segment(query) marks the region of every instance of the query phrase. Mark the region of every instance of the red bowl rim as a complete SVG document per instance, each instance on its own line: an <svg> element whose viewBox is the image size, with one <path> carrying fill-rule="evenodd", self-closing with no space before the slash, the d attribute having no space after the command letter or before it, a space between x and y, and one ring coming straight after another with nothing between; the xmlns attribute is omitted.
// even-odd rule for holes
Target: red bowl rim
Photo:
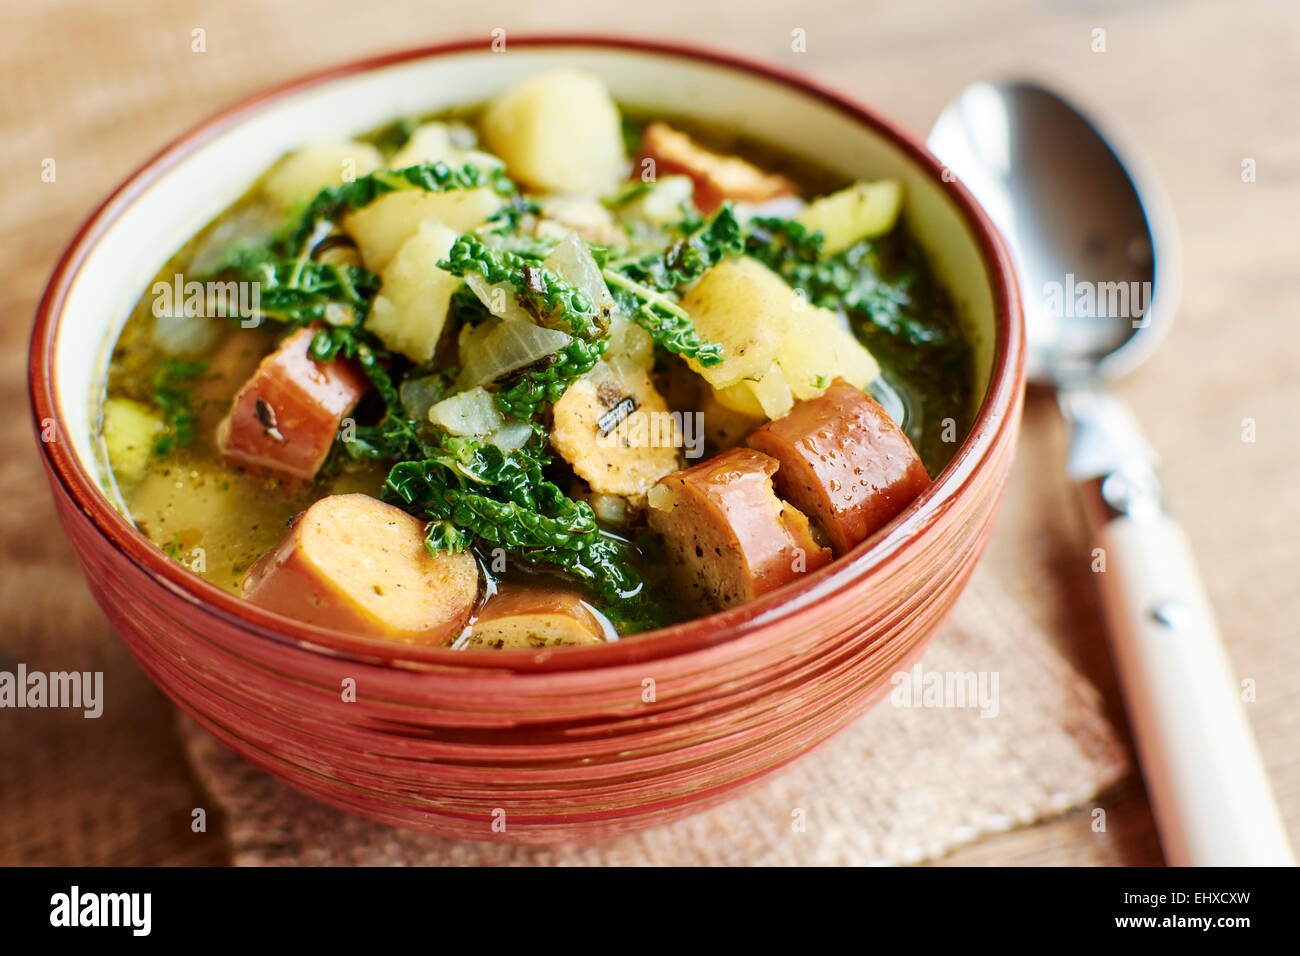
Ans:
<svg viewBox="0 0 1300 956"><path fill-rule="evenodd" d="M49 473L110 546L196 611L213 614L245 633L342 658L375 664L430 666L440 670L575 671L632 664L698 651L752 634L806 606L842 592L872 572L940 516L982 472L997 465L987 456L1015 421L1011 411L1024 383L1024 344L1020 297L1012 262L996 227L964 186L949 174L945 184L977 239L993 287L996 337L993 367L986 395L964 443L930 487L884 529L830 565L745 605L604 645L531 650L471 651L390 643L309 625L260 608L204 580L158 550L115 509L63 441L39 441ZM28 373L33 426L39 438L44 420L54 420L56 435L69 433L55 401L53 341L68 290L83 261L114 219L159 177L206 142L276 100L342 78L407 61L482 49L483 39L467 39L391 52L321 69L252 94L206 118L147 160L88 217L61 256L40 302L31 339ZM708 63L776 82L819 100L873 130L934 178L943 180L946 169L913 132L844 96L793 72L737 55L677 42L582 34L511 36L510 44L522 47L578 47L623 49Z"/></svg>

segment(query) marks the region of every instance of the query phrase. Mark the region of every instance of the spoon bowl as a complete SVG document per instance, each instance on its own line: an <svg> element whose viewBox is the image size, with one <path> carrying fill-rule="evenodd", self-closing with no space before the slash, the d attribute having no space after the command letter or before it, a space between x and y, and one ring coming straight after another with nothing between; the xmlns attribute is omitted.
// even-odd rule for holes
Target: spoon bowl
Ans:
<svg viewBox="0 0 1300 956"><path fill-rule="evenodd" d="M1032 382L1061 386L1119 377L1149 356L1172 322L1180 284L1177 237L1164 195L1152 177L1138 174L1131 156L1122 160L1095 123L1054 93L1030 82L981 82L968 87L939 115L927 144L980 199L1011 246L1024 289L1027 338L1027 375Z"/></svg>

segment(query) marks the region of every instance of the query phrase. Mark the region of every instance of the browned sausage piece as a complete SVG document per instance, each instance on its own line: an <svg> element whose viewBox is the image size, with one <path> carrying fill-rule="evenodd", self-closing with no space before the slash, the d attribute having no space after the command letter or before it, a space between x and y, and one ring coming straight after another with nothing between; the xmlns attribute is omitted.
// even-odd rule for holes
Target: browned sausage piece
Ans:
<svg viewBox="0 0 1300 956"><path fill-rule="evenodd" d="M694 185L694 204L704 214L712 213L724 200L758 203L783 196L796 195L797 189L792 181L781 175L766 173L744 160L711 152L696 144L689 136L657 120L645 128L640 147L640 160L650 159L655 162L655 175L684 174L691 178ZM639 160L633 171L640 174L642 167Z"/></svg>
<svg viewBox="0 0 1300 956"><path fill-rule="evenodd" d="M245 597L253 603L303 621L361 635L414 644L440 644L462 632L478 594L478 568L470 552L431 554L424 545L424 525L420 520L392 506L362 494L332 495L314 503L295 520L283 542L256 562L240 584Z"/></svg>
<svg viewBox="0 0 1300 956"><path fill-rule="evenodd" d="M308 353L317 329L316 325L293 332L262 362L232 400L230 411L218 426L217 442L226 464L264 469L295 479L311 480L326 459L343 419L370 386L366 375L356 364L342 359L318 363Z"/></svg>
<svg viewBox="0 0 1300 956"><path fill-rule="evenodd" d="M501 592L486 601L472 625L468 639L458 647L496 649L595 644L604 642L608 636L608 629L577 592L525 585L506 585Z"/></svg>
<svg viewBox="0 0 1300 956"><path fill-rule="evenodd" d="M837 555L841 555L879 529L912 502L931 483L924 466L904 433L873 398L839 378L819 397L797 403L789 414L752 432L746 444L777 459L781 464L774 480L780 495L821 524Z"/></svg>
<svg viewBox="0 0 1300 956"><path fill-rule="evenodd" d="M806 515L775 497L771 478L779 464L768 456L747 448L734 448L698 465L666 476L649 492L649 523L666 541L675 578L694 604L701 609L719 609L743 603L828 563L832 553L814 542Z"/></svg>

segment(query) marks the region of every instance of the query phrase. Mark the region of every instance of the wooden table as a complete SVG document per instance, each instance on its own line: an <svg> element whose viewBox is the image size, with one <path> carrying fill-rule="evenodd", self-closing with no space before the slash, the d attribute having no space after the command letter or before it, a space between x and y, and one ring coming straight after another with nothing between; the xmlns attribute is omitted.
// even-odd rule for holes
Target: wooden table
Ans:
<svg viewBox="0 0 1300 956"><path fill-rule="evenodd" d="M8 414L3 417L0 607L0 668L104 670L108 705L99 721L62 711L0 710L0 863L124 864L221 863L227 858L220 820L210 815L207 833L190 832L191 811L207 799L191 778L174 727L174 709L137 669L94 605L55 522L29 430L24 377L30 317L55 259L74 229L106 192L172 136L231 99L313 67L386 49L492 31L590 31L681 38L790 66L864 99L922 131L961 85L985 76L1025 75L1052 83L1130 133L1168 186L1182 228L1186 274L1178 323L1160 353L1124 387L1163 458L1167 493L1195 543L1237 669L1258 686L1250 712L1294 839L1300 835L1300 592L1300 496L1294 494L1300 400L1299 270L1294 221L1300 206L1300 126L1295 120L1300 8L1281 2L1111 4L938 0L902 4L743 2L621 5L566 0L497 2L486 15L478 7L398 1L373 17L344 2L268 4L242 0L200 5L148 0L126 4L69 0L58 4L9 5L4 33L5 95L0 102L0 234L8 260L0 296L0 383ZM1072 496L1064 484L1032 479L1060 470L1065 438L1049 398L1030 395L1021 453L993 548L1033 547L1045 574L1013 586L1050 594L1046 612L1070 636L1064 649L1104 692L1117 720L1123 720L1098 626ZM944 862L963 864L1154 864L1161 860L1140 779L1136 774L1097 801L1108 813L1105 833L1093 832L1091 807L965 848ZM790 49L794 29L806 31L806 53ZM46 158L55 160L55 182L41 180ZM1246 419L1255 422L1256 441L1241 440ZM1254 182L1242 181L1246 161L1253 160Z"/></svg>

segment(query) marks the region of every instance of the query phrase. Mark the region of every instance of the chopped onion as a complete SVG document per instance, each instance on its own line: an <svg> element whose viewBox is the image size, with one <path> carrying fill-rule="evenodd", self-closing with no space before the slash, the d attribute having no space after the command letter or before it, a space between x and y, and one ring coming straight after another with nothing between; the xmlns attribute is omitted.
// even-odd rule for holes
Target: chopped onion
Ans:
<svg viewBox="0 0 1300 956"><path fill-rule="evenodd" d="M685 216L693 194L693 181L686 175L670 175L659 178L643 196L628 205L624 215L642 219L652 224L661 226L682 220Z"/></svg>
<svg viewBox="0 0 1300 956"><path fill-rule="evenodd" d="M614 305L614 301L598 266L585 243L571 232L555 246L543 262L544 267L553 271L571 285L585 293L598 310L608 316Z"/></svg>
<svg viewBox="0 0 1300 956"><path fill-rule="evenodd" d="M543 328L525 320L509 319L498 323L483 335L469 335L460 343L461 383L467 386L481 386L551 355L572 342L572 336L558 330Z"/></svg>
<svg viewBox="0 0 1300 956"><path fill-rule="evenodd" d="M243 242L256 243L267 239L280 223L279 215L261 203L246 206L198 240L193 256L186 271L189 276L202 277L220 266L234 244Z"/></svg>
<svg viewBox="0 0 1300 956"><path fill-rule="evenodd" d="M458 159L460 164L471 163L478 167L481 171L489 172L494 169L504 167L505 162L495 155L478 149L467 149L460 152Z"/></svg>
<svg viewBox="0 0 1300 956"><path fill-rule="evenodd" d="M454 122L446 125L450 141L456 147L460 149L474 149L478 144L478 137L473 128L462 122Z"/></svg>
<svg viewBox="0 0 1300 956"><path fill-rule="evenodd" d="M787 219L793 218L803 211L807 204L800 197L784 196L756 204L746 203L739 203L735 204L734 210L739 221L743 224L756 217L763 217Z"/></svg>
<svg viewBox="0 0 1300 956"><path fill-rule="evenodd" d="M466 284L490 313L501 319L510 320L532 321L528 313L519 305L514 288L508 283L489 284L482 276L476 273L468 273L465 278Z"/></svg>
<svg viewBox="0 0 1300 956"><path fill-rule="evenodd" d="M222 331L222 324L219 320L203 315L186 315L183 310L179 313L165 312L155 316L152 332L154 341L162 351L169 355L183 357L201 354L214 346Z"/></svg>
<svg viewBox="0 0 1300 956"><path fill-rule="evenodd" d="M633 320L618 311L611 315L609 342L605 355L606 361L617 361L631 367L649 369L654 363L654 343L649 333Z"/></svg>
<svg viewBox="0 0 1300 956"><path fill-rule="evenodd" d="M616 526L626 524L631 516L631 509L627 498L619 495L601 494L592 494L588 500L598 519L603 523Z"/></svg>
<svg viewBox="0 0 1300 956"><path fill-rule="evenodd" d="M426 418L431 407L441 399L445 390L445 383L441 375L430 375L421 377L408 378L400 385L399 394L403 406L408 416L417 420Z"/></svg>
<svg viewBox="0 0 1300 956"><path fill-rule="evenodd" d="M453 435L462 436L475 436L492 434L503 426L505 420L496 408L493 396L484 389L480 387L459 393L432 406L428 413L428 420Z"/></svg>
<svg viewBox="0 0 1300 956"><path fill-rule="evenodd" d="M489 442L508 454L513 452L524 446L533 435L533 428L527 422L511 422L498 429L489 436Z"/></svg>
<svg viewBox="0 0 1300 956"><path fill-rule="evenodd" d="M476 325L466 324L462 326L457 336L458 354L463 358L480 349L487 336L501 324L497 319L488 319Z"/></svg>

